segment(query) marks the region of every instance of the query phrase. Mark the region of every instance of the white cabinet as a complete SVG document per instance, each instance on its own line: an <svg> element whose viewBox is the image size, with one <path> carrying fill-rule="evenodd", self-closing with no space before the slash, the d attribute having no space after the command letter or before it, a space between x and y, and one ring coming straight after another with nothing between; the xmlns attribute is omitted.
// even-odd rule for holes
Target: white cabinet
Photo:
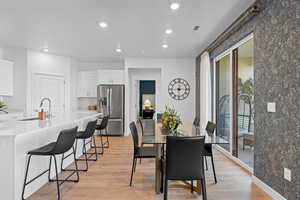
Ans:
<svg viewBox="0 0 300 200"><path fill-rule="evenodd" d="M99 70L95 71L84 71L78 72L77 93L77 97L88 98L92 98L97 97L97 85L102 84L124 84L124 70Z"/></svg>
<svg viewBox="0 0 300 200"><path fill-rule="evenodd" d="M13 96L13 63L9 61L4 60L0 60L0 96Z"/></svg>
<svg viewBox="0 0 300 200"><path fill-rule="evenodd" d="M98 70L98 79L97 83L100 84L124 84L124 70Z"/></svg>
<svg viewBox="0 0 300 200"><path fill-rule="evenodd" d="M97 71L81 71L83 72L78 72L78 80L77 85L78 83L77 89L78 87L77 96L80 97L97 97Z"/></svg>

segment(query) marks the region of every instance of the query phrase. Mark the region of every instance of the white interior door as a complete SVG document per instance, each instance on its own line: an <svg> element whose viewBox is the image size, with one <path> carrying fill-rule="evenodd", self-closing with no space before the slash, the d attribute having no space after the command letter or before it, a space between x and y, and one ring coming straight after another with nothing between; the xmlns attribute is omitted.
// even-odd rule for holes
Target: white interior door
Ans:
<svg viewBox="0 0 300 200"><path fill-rule="evenodd" d="M51 99L51 108L52 114L65 112L65 80L63 76L49 75L39 74L35 74L34 77L34 82L35 84L33 88L35 88L35 89L32 94L33 94L32 99L33 104L32 108L35 110L39 108L40 106L41 99L46 97ZM48 101L43 107L46 111L48 108Z"/></svg>
<svg viewBox="0 0 300 200"><path fill-rule="evenodd" d="M133 115L131 115L135 118L131 119L135 121L139 116L139 80L133 80L133 88L132 95L133 111Z"/></svg>
<svg viewBox="0 0 300 200"><path fill-rule="evenodd" d="M140 101L140 82L141 81L137 80L135 82L135 92L136 90L135 95L136 93L135 100L135 109L136 117L139 118L140 114L140 109L139 105Z"/></svg>

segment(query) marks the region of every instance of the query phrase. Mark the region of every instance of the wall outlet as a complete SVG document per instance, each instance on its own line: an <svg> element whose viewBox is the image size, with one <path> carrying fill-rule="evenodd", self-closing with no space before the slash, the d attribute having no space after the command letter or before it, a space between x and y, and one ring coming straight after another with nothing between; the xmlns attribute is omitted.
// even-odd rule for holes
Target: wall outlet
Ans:
<svg viewBox="0 0 300 200"><path fill-rule="evenodd" d="M268 102L267 105L267 111L270 112L274 112L272 113L276 112L276 103L274 102Z"/></svg>
<svg viewBox="0 0 300 200"><path fill-rule="evenodd" d="M289 180L287 181L291 182L291 170L287 168L284 168L284 179Z"/></svg>

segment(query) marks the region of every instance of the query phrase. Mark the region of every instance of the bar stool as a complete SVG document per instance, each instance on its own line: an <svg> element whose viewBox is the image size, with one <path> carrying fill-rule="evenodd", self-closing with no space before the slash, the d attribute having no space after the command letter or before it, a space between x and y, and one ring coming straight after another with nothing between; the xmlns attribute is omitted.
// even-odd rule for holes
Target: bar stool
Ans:
<svg viewBox="0 0 300 200"><path fill-rule="evenodd" d="M109 116L104 116L100 124L101 125L96 125L96 130L100 131L99 132L99 135L101 139L101 146L97 146L95 145L96 148L101 148L102 150L103 151L98 154L103 154L104 152L104 148L109 148L109 141L107 132L107 128L109 119ZM106 141L107 142L103 143L103 136L102 132L104 129L106 137Z"/></svg>
<svg viewBox="0 0 300 200"><path fill-rule="evenodd" d="M78 168L76 160L74 147L73 147L75 139L75 135L77 131L77 127L69 129L63 130L62 130L59 135L56 142L53 142L41 147L28 152L27 155L29 155L27 163L24 181L22 193L22 200L25 200L24 195L25 191L25 187L44 174L48 172L48 178L49 182L56 182L57 188L57 199L60 200L60 190L59 186L65 182L77 182L79 181L79 177ZM57 164L56 155L65 153L66 152L70 150L71 149L73 149L72 153L74 157L75 167L76 167L71 174L64 179L59 179L58 176L58 171ZM28 172L31 158L33 155L36 156L50 156L49 167L50 168L46 170L29 181L27 181ZM53 179L50 178L52 157L54 157L55 169L56 177L57 178ZM76 173L77 178L75 179L68 179L75 174Z"/></svg>
<svg viewBox="0 0 300 200"><path fill-rule="evenodd" d="M75 143L75 154L77 151L77 144L78 140L83 140L83 143L82 152L84 156L83 160L79 158L78 160L76 157L76 161L85 161L85 168L81 169L76 169L79 171L88 171L88 161L97 161L98 159L98 155L97 150L98 149L94 148L94 152L92 153L87 152L86 144L87 145L93 142L94 142L95 145L95 139L94 134L97 121L98 120L96 120L88 122L85 131L77 131L75 135L76 142ZM63 166L64 159L65 159L71 155L72 154L70 154L66 156L65 157L63 153L62 157L61 166L61 170L64 171L70 171L75 169L64 169ZM95 158L91 158L94 154L95 156ZM89 139L91 139L87 142L85 141ZM89 156L89 157L87 156L88 154Z"/></svg>

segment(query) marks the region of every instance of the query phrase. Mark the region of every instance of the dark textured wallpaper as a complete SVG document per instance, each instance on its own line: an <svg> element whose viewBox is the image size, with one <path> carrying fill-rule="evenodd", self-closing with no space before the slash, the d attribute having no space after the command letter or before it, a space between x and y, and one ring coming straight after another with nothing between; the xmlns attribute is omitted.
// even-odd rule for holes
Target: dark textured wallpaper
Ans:
<svg viewBox="0 0 300 200"><path fill-rule="evenodd" d="M260 179L289 200L300 200L300 0L259 0L255 3L263 10L258 15L249 20L233 33L216 48L210 51L212 58L216 56L252 32L254 33L254 57L255 119L255 138L254 175ZM286 181L283 177L284 166L292 170L292 182ZM267 102L276 102L276 113L267 113Z"/></svg>

